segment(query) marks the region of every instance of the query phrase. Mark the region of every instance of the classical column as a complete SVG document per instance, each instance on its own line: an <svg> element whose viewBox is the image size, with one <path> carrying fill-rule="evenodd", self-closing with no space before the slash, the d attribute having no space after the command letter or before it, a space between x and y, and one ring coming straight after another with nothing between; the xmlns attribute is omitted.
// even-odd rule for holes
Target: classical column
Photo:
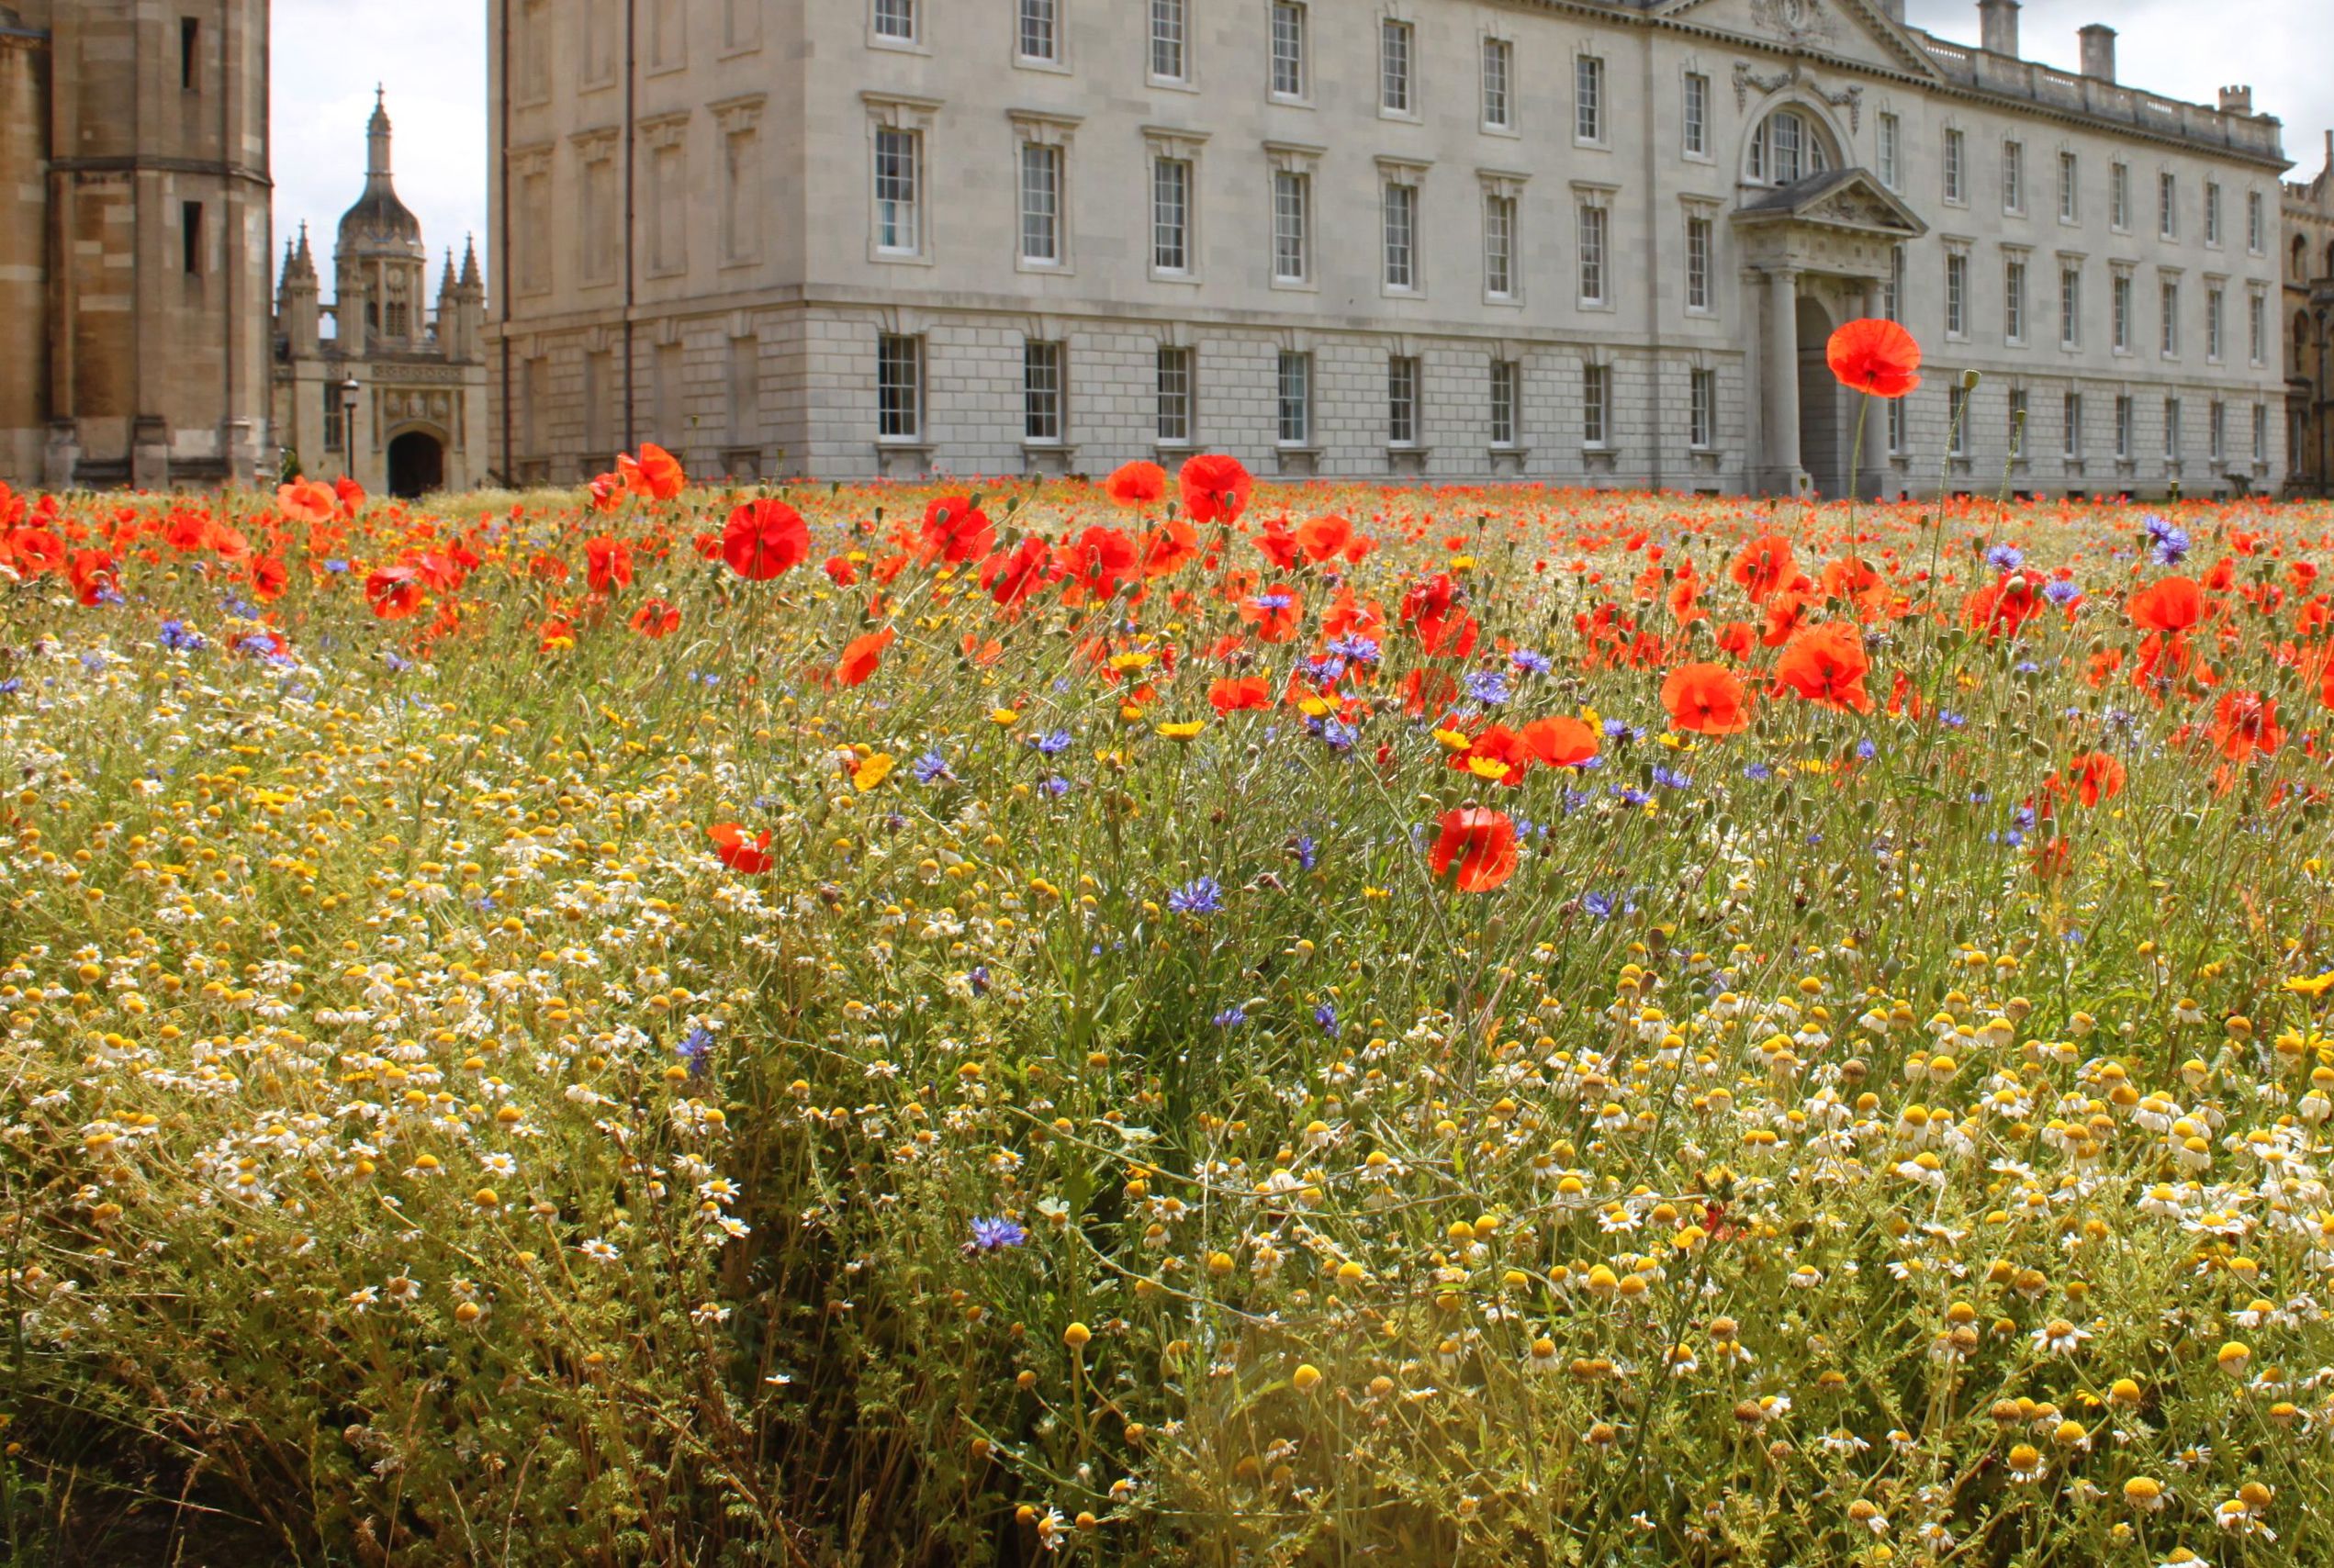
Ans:
<svg viewBox="0 0 2334 1568"><path fill-rule="evenodd" d="M1763 488L1773 494L1795 491L1801 465L1797 320L1798 273L1790 267L1775 267L1767 273L1768 293L1767 431L1767 475Z"/></svg>

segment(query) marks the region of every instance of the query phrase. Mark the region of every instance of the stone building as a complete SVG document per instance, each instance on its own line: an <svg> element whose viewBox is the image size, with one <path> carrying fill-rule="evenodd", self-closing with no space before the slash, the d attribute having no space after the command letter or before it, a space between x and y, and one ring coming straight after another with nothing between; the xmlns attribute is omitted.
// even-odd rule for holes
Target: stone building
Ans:
<svg viewBox="0 0 2334 1568"><path fill-rule="evenodd" d="M1124 459L1224 449L1264 474L1496 477L1717 491L1846 491L1857 416L1822 365L1831 328L1859 312L1900 317L1927 347L1927 383L1863 434L1861 490L1891 493L1936 485L2042 493L2247 492L2281 484L2280 125L2231 88L2214 106L2176 102L2118 84L2112 28L2083 28L2080 74L2021 59L2017 0L1980 0L1976 47L1906 27L1900 0L492 0L492 263L507 287L490 325L499 470L536 481L597 473L616 447L656 438L701 470L747 476L1103 471Z"/></svg>
<svg viewBox="0 0 2334 1568"><path fill-rule="evenodd" d="M340 220L334 254L335 301L326 306L306 228L287 248L277 292L274 408L279 440L313 476L350 475L369 490L408 498L478 485L489 465L488 368L483 340L486 294L474 245L466 249L459 272L449 250L438 285L434 314L426 309L429 258L419 221L395 193L391 161L392 127L378 95L367 129L367 167L363 195Z"/></svg>
<svg viewBox="0 0 2334 1568"><path fill-rule="evenodd" d="M2334 363L2328 356L2334 343L2334 129L2326 132L2326 163L2312 180L2287 184L2284 195L2284 250L2283 333L2288 391L2288 491L2317 496L2334 494Z"/></svg>
<svg viewBox="0 0 2334 1568"><path fill-rule="evenodd" d="M267 0L7 0L0 5L0 478L20 487L205 484L247 479L268 465L268 278L271 247Z"/></svg>

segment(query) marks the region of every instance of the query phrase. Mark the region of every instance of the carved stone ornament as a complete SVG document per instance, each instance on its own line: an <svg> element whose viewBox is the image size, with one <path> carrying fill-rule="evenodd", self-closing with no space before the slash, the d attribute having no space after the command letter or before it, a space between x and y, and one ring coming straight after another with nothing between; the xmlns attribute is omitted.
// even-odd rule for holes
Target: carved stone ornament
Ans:
<svg viewBox="0 0 2334 1568"><path fill-rule="evenodd" d="M1779 35L1795 45L1813 43L1835 36L1839 24L1828 14L1820 0L1752 0L1755 23Z"/></svg>

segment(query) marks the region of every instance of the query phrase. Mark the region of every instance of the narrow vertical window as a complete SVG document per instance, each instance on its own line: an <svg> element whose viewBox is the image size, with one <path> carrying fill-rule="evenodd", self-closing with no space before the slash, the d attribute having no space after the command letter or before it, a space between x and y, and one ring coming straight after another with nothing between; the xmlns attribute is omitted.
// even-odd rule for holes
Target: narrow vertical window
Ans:
<svg viewBox="0 0 2334 1568"><path fill-rule="evenodd" d="M920 132L879 126L875 134L875 192L878 249L892 255L920 254L919 178Z"/></svg>
<svg viewBox="0 0 2334 1568"><path fill-rule="evenodd" d="M2003 208L2006 214L2018 214L2025 210L2023 144L2014 140L2004 141L2003 149Z"/></svg>
<svg viewBox="0 0 2334 1568"><path fill-rule="evenodd" d="M1021 145L1021 260L1028 264L1057 265L1061 262L1061 231L1062 149L1031 141Z"/></svg>
<svg viewBox="0 0 2334 1568"><path fill-rule="evenodd" d="M1907 423L1905 412L1906 398L1895 398L1888 401L1885 440L1888 453L1900 455L1906 450L1907 437Z"/></svg>
<svg viewBox="0 0 2334 1568"><path fill-rule="evenodd" d="M2160 237L2169 241L2178 239L2177 201L2177 182L2175 174L2169 171L2160 174Z"/></svg>
<svg viewBox="0 0 2334 1568"><path fill-rule="evenodd" d="M2115 456L2121 461L2130 461L2134 449L2134 400L2128 396L2117 396L2115 407Z"/></svg>
<svg viewBox="0 0 2334 1568"><path fill-rule="evenodd" d="M1901 323L1902 317L1907 260L1905 248L1900 243L1892 248L1889 275L1883 286L1882 308L1884 319Z"/></svg>
<svg viewBox="0 0 2334 1568"><path fill-rule="evenodd" d="M2073 222L2078 220L2080 210L2080 168L2078 155L2071 151L2062 151L2059 157L2059 209L2061 221Z"/></svg>
<svg viewBox="0 0 2334 1568"><path fill-rule="evenodd" d="M1487 127L1503 129L1512 129L1512 43L1505 39L1486 38L1483 41L1482 84L1483 104L1483 122Z"/></svg>
<svg viewBox="0 0 2334 1568"><path fill-rule="evenodd" d="M1878 174L1882 184L1891 190L1899 188L1901 182L1901 119L1894 113L1881 113L1878 122Z"/></svg>
<svg viewBox="0 0 2334 1568"><path fill-rule="evenodd" d="M2261 194L2258 190L2247 193L2247 244L2249 252L2257 254L2262 253L2265 249L2264 233L2264 205Z"/></svg>
<svg viewBox="0 0 2334 1568"><path fill-rule="evenodd" d="M2258 465L2267 463L2268 433L2268 412L2265 405L2256 403L2252 409L2251 434L2251 453L2253 461Z"/></svg>
<svg viewBox="0 0 2334 1568"><path fill-rule="evenodd" d="M1017 50L1022 59L1053 63L1059 62L1059 0L1019 0Z"/></svg>
<svg viewBox="0 0 2334 1568"><path fill-rule="evenodd" d="M1710 148L1709 132L1710 77L1698 72L1686 74L1682 120L1683 150L1689 156L1700 157L1708 155Z"/></svg>
<svg viewBox="0 0 2334 1568"><path fill-rule="evenodd" d="M1393 355L1388 362L1388 413L1387 438L1390 446L1416 446L1419 437L1418 415L1419 363L1416 357Z"/></svg>
<svg viewBox="0 0 2334 1568"><path fill-rule="evenodd" d="M1583 142L1600 143L1605 140L1603 107L1604 100L1604 63L1599 57L1583 54L1576 57L1576 139Z"/></svg>
<svg viewBox="0 0 2334 1568"><path fill-rule="evenodd" d="M1161 347L1156 353L1156 439L1162 445L1183 446L1191 443L1194 420L1193 350L1180 347Z"/></svg>
<svg viewBox="0 0 2334 1568"><path fill-rule="evenodd" d="M922 427L923 388L923 342L919 337L884 333L878 340L878 437L881 440L912 442L919 438Z"/></svg>
<svg viewBox="0 0 2334 1568"><path fill-rule="evenodd" d="M1700 369L1691 372L1689 416L1689 445L1698 450L1706 450L1715 445L1717 377L1714 370Z"/></svg>
<svg viewBox="0 0 2334 1568"><path fill-rule="evenodd" d="M1414 29L1409 23L1388 18L1381 21L1381 109L1389 114L1408 115L1415 112L1413 73Z"/></svg>
<svg viewBox="0 0 2334 1568"><path fill-rule="evenodd" d="M2167 462L2177 461L2181 445L2182 406L2179 398L2167 398L2164 402L2163 429L2163 456Z"/></svg>
<svg viewBox="0 0 2334 1568"><path fill-rule="evenodd" d="M1600 448L1606 445L1610 428L1610 367L1599 363L1583 366L1583 440L1586 446Z"/></svg>
<svg viewBox="0 0 2334 1568"><path fill-rule="evenodd" d="M1278 283L1302 283L1307 280L1309 237L1309 177L1303 173L1280 171L1274 178L1274 276Z"/></svg>
<svg viewBox="0 0 2334 1568"><path fill-rule="evenodd" d="M1181 83L1189 79L1186 0L1150 0L1150 74L1156 80Z"/></svg>
<svg viewBox="0 0 2334 1568"><path fill-rule="evenodd" d="M2061 268L2060 298L2060 341L2063 347L2071 349L2081 346L2081 272L2076 266L2068 265Z"/></svg>
<svg viewBox="0 0 2334 1568"><path fill-rule="evenodd" d="M2121 162L2111 164L2110 193L2110 226L2119 231L2130 228L2130 185L2128 166Z"/></svg>
<svg viewBox="0 0 2334 1568"><path fill-rule="evenodd" d="M1384 274L1386 288L1409 292L1417 287L1416 259L1417 186L1389 180L1383 189L1384 233Z"/></svg>
<svg viewBox="0 0 2334 1568"><path fill-rule="evenodd" d="M200 22L197 17L181 17L180 31L180 72L182 91L197 91L200 84Z"/></svg>
<svg viewBox="0 0 2334 1568"><path fill-rule="evenodd" d="M1024 391L1025 395L1025 440L1034 442L1053 443L1062 441L1064 421L1063 347L1060 342L1025 342Z"/></svg>
<svg viewBox="0 0 2334 1568"><path fill-rule="evenodd" d="M1520 367L1517 361L1493 360L1490 364L1490 444L1496 448L1514 448L1518 443L1518 410L1520 400Z"/></svg>
<svg viewBox="0 0 2334 1568"><path fill-rule="evenodd" d="M1282 446L1303 447L1309 442L1310 429L1311 359L1307 354L1285 351L1279 355L1277 375L1277 441Z"/></svg>
<svg viewBox="0 0 2334 1568"><path fill-rule="evenodd" d="M2264 356L2265 321L2265 303L2262 296L2256 294L2248 298L2248 335L2250 362L2256 364L2262 363Z"/></svg>
<svg viewBox="0 0 2334 1568"><path fill-rule="evenodd" d="M2208 455L2213 462L2224 461L2226 454L2226 404L2216 398L2210 404L2208 418Z"/></svg>
<svg viewBox="0 0 2334 1568"><path fill-rule="evenodd" d="M1969 451L1969 391L1956 378L1948 386L1948 454L1955 457L1967 457Z"/></svg>
<svg viewBox="0 0 2334 1568"><path fill-rule="evenodd" d="M1272 17L1271 57L1271 91L1274 95L1286 98L1302 98L1306 92L1306 6L1297 0L1274 0Z"/></svg>
<svg viewBox="0 0 2334 1568"><path fill-rule="evenodd" d="M2222 243L2221 203L2221 186L2216 182L2207 182L2205 187L2204 227L2205 244L2216 247Z"/></svg>
<svg viewBox="0 0 2334 1568"><path fill-rule="evenodd" d="M1945 132L1943 146L1943 199L1949 203L1959 204L1965 200L1964 185L1964 162L1965 135L1960 129L1948 129Z"/></svg>
<svg viewBox="0 0 2334 1568"><path fill-rule="evenodd" d="M1193 165L1186 160L1161 157L1153 160L1153 268L1163 273L1186 274L1190 269L1189 225Z"/></svg>
<svg viewBox="0 0 2334 1568"><path fill-rule="evenodd" d="M2026 454L2025 434L2027 423L2028 394L2025 389L2014 389L2009 392L2006 430L2006 441L2010 451L2023 461Z"/></svg>
<svg viewBox="0 0 2334 1568"><path fill-rule="evenodd" d="M182 269L187 276L201 276L205 271L204 224L204 207L200 202L183 202L181 208Z"/></svg>
<svg viewBox="0 0 2334 1568"><path fill-rule="evenodd" d="M1485 292L1495 299L1511 299L1515 295L1514 260L1515 249L1516 198L1495 193L1485 197Z"/></svg>
<svg viewBox="0 0 2334 1568"><path fill-rule="evenodd" d="M2014 344L2025 342L2026 333L2025 312L2025 288L2026 266L2023 261L2010 260L2004 265L2004 335L2007 342Z"/></svg>
<svg viewBox="0 0 2334 1568"><path fill-rule="evenodd" d="M2179 285L2168 279L2160 285L2160 353L2167 358L2175 356L2179 351Z"/></svg>
<svg viewBox="0 0 2334 1568"><path fill-rule="evenodd" d="M2115 352L2125 354L2130 352L2132 343L2133 307L2132 280L2127 274L2117 274L2113 279L2111 287L2112 304L2112 345Z"/></svg>
<svg viewBox="0 0 2334 1568"><path fill-rule="evenodd" d="M1946 260L1946 329L1948 336L1956 337L1967 334L1967 257L1957 253L1948 253Z"/></svg>
<svg viewBox="0 0 2334 1568"><path fill-rule="evenodd" d="M2208 287L2206 295L2206 352L2208 360L2218 363L2224 356L2225 292L2218 286Z"/></svg>
<svg viewBox="0 0 2334 1568"><path fill-rule="evenodd" d="M2081 432L2082 421L2082 398L2081 393L2070 392L2064 394L2062 407L2062 456L2070 460L2078 457L2081 446Z"/></svg>
<svg viewBox="0 0 2334 1568"><path fill-rule="evenodd" d="M1686 304L1689 310L1708 311L1711 305L1711 251L1713 226L1711 219L1697 215L1687 218Z"/></svg>
<svg viewBox="0 0 2334 1568"><path fill-rule="evenodd" d="M1584 305L1602 305L1606 298L1606 258L1609 213L1601 207L1584 205L1579 210L1578 245L1579 298Z"/></svg>

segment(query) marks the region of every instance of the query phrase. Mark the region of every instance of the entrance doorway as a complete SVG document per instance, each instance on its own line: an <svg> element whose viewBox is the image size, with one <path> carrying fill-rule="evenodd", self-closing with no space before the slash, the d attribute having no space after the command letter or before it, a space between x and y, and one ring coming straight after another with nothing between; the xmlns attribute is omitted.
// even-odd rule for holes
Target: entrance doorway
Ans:
<svg viewBox="0 0 2334 1568"><path fill-rule="evenodd" d="M1796 328L1799 384L1801 465L1818 496L1835 498L1846 496L1849 432L1844 389L1829 369L1826 351L1835 324L1823 304L1803 288L1798 298Z"/></svg>
<svg viewBox="0 0 2334 1568"><path fill-rule="evenodd" d="M387 454L388 488L392 496L405 499L415 499L444 487L443 448L439 439L426 432L415 431L396 437L389 444Z"/></svg>

